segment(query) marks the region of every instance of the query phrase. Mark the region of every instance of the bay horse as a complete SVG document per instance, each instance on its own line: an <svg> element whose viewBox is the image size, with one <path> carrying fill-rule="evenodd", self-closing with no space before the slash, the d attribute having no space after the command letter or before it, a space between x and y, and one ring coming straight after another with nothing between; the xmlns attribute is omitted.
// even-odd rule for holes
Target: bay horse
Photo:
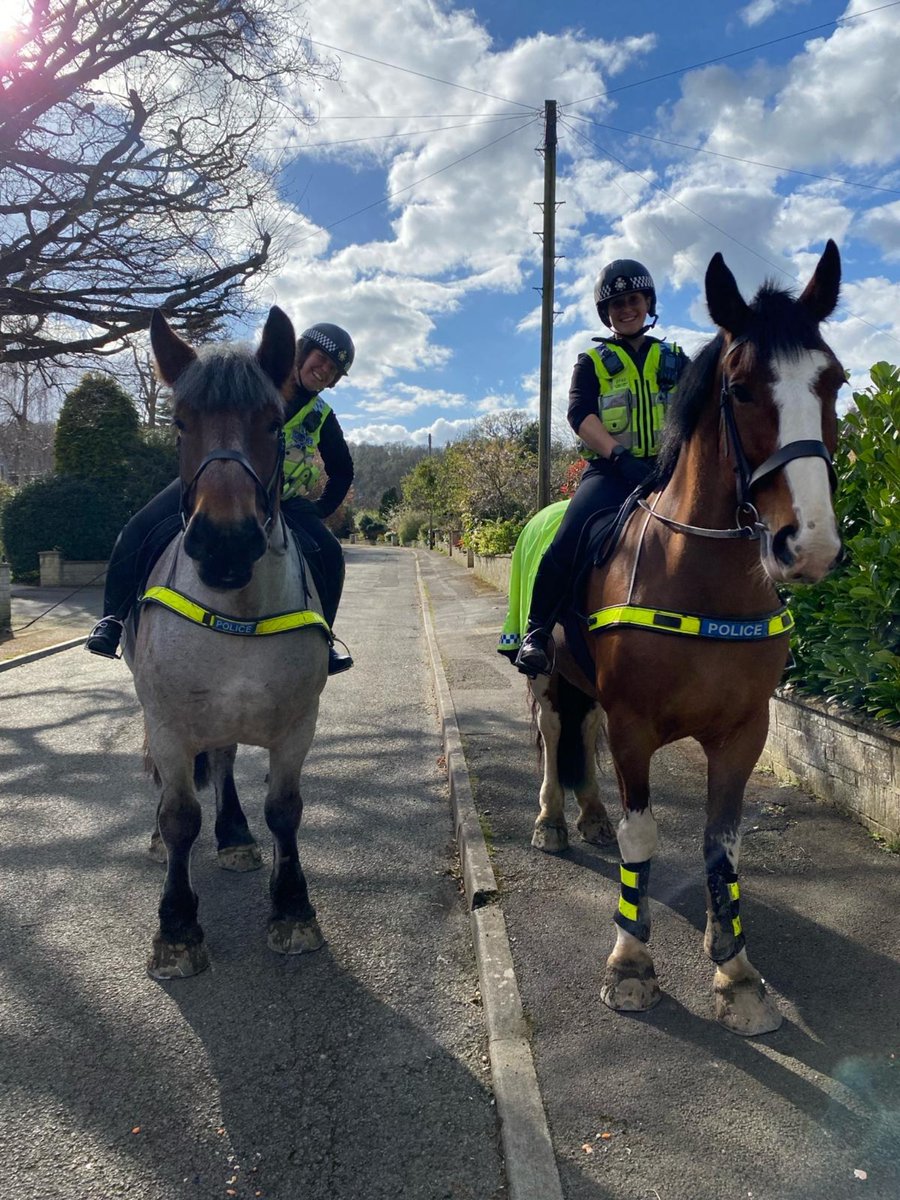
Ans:
<svg viewBox="0 0 900 1200"><path fill-rule="evenodd" d="M194 975L210 964L190 875L191 851L202 821L195 786L195 765L207 760L216 779L218 814L216 829L223 865L245 870L260 863L234 788L231 770L237 743L261 746L270 752L265 818L274 840L268 944L287 955L318 949L323 943L298 854L297 833L302 813L299 776L315 732L320 696L327 678L328 631L313 582L280 513L283 452L284 391L293 379L295 333L287 315L272 307L256 354L236 346L211 346L195 352L156 311L151 322L151 342L160 378L173 389L173 423L178 430L183 532L166 548L146 582L136 635L131 627L125 650L144 715L148 756L161 787L156 827L167 854L167 866L148 971L153 977L165 979Z"/></svg>
<svg viewBox="0 0 900 1200"><path fill-rule="evenodd" d="M831 239L799 299L767 282L747 305L720 253L712 257L705 276L706 303L719 332L690 365L672 402L657 467L609 562L590 572L583 595L594 678L582 672L557 628L557 669L530 682L543 749L544 777L533 845L552 852L567 847L563 784L574 785L581 812L579 827L587 840L604 843L613 832L600 797L594 772L598 726L603 720L623 806L617 830L621 883L615 946L608 959L600 999L615 1011L644 1011L659 1001L660 993L650 952L649 877L659 838L649 792L649 763L657 748L683 738L696 738L707 758L707 798L704 837L707 913L704 948L715 965L714 990L717 1020L744 1036L778 1028L782 1017L747 955L739 908L740 824L744 789L767 739L769 702L787 661L791 622L774 585L815 582L828 574L841 549L832 503L837 393L846 376L818 328L836 307L840 282L840 256Z"/></svg>

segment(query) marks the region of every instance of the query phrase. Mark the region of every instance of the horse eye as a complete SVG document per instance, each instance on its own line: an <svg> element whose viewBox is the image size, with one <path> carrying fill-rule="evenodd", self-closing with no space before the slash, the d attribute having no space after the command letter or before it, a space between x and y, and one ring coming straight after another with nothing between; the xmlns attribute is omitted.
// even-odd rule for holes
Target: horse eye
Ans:
<svg viewBox="0 0 900 1200"><path fill-rule="evenodd" d="M744 384L738 383L732 383L729 388L729 392L733 399L740 403L750 403L752 400L752 396L749 390Z"/></svg>
<svg viewBox="0 0 900 1200"><path fill-rule="evenodd" d="M184 432L185 428L184 422L176 418L172 418L172 425L180 432Z"/></svg>
<svg viewBox="0 0 900 1200"><path fill-rule="evenodd" d="M282 426L282 422L276 419L270 424L269 429L269 433L274 434L278 434L281 430Z"/></svg>

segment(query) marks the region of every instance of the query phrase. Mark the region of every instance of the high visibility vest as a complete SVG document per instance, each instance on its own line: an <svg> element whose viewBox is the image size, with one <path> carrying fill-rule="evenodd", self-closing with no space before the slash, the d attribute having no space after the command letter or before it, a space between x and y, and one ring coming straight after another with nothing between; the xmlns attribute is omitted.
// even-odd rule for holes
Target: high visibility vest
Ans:
<svg viewBox="0 0 900 1200"><path fill-rule="evenodd" d="M284 480L282 495L283 500L306 495L317 481L321 472L314 458L321 436L322 427L332 409L321 395L315 395L284 425L285 443Z"/></svg>
<svg viewBox="0 0 900 1200"><path fill-rule="evenodd" d="M677 345L654 341L649 348L641 374L628 353L609 343L604 343L586 352L593 362L599 385L599 416L606 430L636 457L652 457L658 453L666 412L678 379L688 360ZM588 459L600 457L597 452L582 446L582 455Z"/></svg>

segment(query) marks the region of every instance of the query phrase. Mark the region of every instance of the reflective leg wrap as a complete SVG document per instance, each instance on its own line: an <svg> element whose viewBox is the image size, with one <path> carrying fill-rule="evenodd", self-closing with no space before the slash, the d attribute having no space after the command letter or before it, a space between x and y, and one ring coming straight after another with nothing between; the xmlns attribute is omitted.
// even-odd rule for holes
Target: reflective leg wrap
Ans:
<svg viewBox="0 0 900 1200"><path fill-rule="evenodd" d="M713 962L722 963L734 958L745 946L740 915L740 890L737 874L727 868L709 871L707 877L710 922L712 936L708 938L708 952Z"/></svg>
<svg viewBox="0 0 900 1200"><path fill-rule="evenodd" d="M613 921L621 928L644 943L648 943L650 936L650 922L648 893L651 859L638 863L620 863L621 890L617 911Z"/></svg>

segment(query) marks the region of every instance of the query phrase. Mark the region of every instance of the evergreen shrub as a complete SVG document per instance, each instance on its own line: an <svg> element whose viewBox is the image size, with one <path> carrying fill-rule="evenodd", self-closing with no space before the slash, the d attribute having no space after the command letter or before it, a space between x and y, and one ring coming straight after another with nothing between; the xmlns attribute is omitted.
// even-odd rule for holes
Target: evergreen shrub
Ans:
<svg viewBox="0 0 900 1200"><path fill-rule="evenodd" d="M843 419L835 461L839 484L834 503L844 543L845 557L840 566L822 582L796 591L790 601L797 626L793 648L796 664L788 678L802 691L829 697L887 723L900 723L900 473L900 369L881 361L871 369L872 387L854 395L855 408Z"/></svg>
<svg viewBox="0 0 900 1200"><path fill-rule="evenodd" d="M54 476L32 482L21 489L3 506L1 536L15 580L22 582L36 581L39 576L39 551L58 550L69 560L103 560L108 557L120 529L129 515L120 485L103 481Z"/></svg>

